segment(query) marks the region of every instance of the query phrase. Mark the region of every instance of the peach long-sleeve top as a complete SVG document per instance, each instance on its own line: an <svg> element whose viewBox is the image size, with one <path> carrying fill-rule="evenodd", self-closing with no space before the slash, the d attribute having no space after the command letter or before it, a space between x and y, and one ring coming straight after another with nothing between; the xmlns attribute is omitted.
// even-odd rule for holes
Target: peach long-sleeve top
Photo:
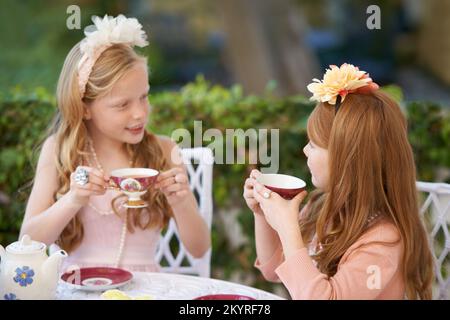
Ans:
<svg viewBox="0 0 450 320"><path fill-rule="evenodd" d="M330 278L318 270L314 261L310 256L308 248L300 249L286 259L284 258L281 244L270 259L262 265L257 258L255 264L267 280L275 282L282 282L285 286L293 299L405 299L405 287L402 275L401 261L403 249L398 230L391 222L384 219L379 221L367 230L345 253L339 262L336 274Z"/></svg>

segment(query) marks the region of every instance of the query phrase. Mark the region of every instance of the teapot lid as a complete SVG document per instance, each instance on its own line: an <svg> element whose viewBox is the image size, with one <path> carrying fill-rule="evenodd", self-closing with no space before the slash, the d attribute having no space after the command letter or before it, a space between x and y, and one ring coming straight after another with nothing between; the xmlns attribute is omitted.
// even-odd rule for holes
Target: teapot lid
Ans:
<svg viewBox="0 0 450 320"><path fill-rule="evenodd" d="M46 246L44 243L36 241L31 240L30 236L26 235L24 235L21 239L20 241L17 241L7 246L6 251L10 253L17 254L26 254L39 252L43 250Z"/></svg>

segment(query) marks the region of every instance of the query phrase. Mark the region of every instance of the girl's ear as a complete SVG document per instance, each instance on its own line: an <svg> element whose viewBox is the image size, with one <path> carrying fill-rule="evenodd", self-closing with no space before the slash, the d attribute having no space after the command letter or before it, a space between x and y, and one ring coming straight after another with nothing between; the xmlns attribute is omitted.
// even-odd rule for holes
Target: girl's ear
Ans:
<svg viewBox="0 0 450 320"><path fill-rule="evenodd" d="M86 120L90 120L92 116L91 113L90 106L85 103L83 105L84 114L83 115L83 119Z"/></svg>

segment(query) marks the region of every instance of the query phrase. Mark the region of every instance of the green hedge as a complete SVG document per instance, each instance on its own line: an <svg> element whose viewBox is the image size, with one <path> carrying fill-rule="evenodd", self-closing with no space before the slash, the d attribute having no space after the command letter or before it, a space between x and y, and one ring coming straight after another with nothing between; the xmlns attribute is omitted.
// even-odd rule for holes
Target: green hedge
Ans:
<svg viewBox="0 0 450 320"><path fill-rule="evenodd" d="M280 128L280 172L296 175L304 178L311 187L311 183L302 149L307 142L305 124L314 104L302 96L296 96L280 99L272 95L270 89L262 96L246 96L240 86L225 88L221 86L213 86L199 76L196 81L187 85L177 92L164 92L152 94L150 98L152 109L149 126L152 131L170 136L174 129L185 128L193 133L195 120L202 120L203 131L209 128L216 128L223 131L228 128L245 130L251 128ZM16 240L23 216L35 165L38 155L34 148L43 140L45 130L55 111L55 98L40 87L32 93L24 93L17 89L7 93L0 94L0 133L1 137L0 160L0 191L2 195L0 210L0 243L4 245ZM253 166L246 164L214 165L214 204L215 214L212 233L213 241L213 255L212 268L213 276L240 281L265 289L276 289L265 281L253 266L255 254L252 214L246 208L242 198L242 187L246 177ZM416 156L419 180L434 181L437 177L437 167L449 168L450 124L450 116L447 109L434 103L420 102L402 103L401 91L395 86L382 88L389 92L400 102L409 119L409 136ZM230 221L235 222L232 226L236 227L243 240L232 245L235 234L230 232Z"/></svg>

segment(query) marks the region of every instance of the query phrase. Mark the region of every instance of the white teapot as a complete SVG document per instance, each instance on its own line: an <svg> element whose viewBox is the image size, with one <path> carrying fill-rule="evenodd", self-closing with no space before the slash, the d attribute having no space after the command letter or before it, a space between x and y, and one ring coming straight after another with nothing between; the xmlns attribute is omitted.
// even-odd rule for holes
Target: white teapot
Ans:
<svg viewBox="0 0 450 320"><path fill-rule="evenodd" d="M68 254L62 250L55 252L48 258L46 251L47 246L43 243L31 240L28 235L24 235L21 240L13 243L6 247L6 251L0 244L0 299L11 300L19 299L23 300L32 299L54 299L59 278L59 270L62 261Z"/></svg>

